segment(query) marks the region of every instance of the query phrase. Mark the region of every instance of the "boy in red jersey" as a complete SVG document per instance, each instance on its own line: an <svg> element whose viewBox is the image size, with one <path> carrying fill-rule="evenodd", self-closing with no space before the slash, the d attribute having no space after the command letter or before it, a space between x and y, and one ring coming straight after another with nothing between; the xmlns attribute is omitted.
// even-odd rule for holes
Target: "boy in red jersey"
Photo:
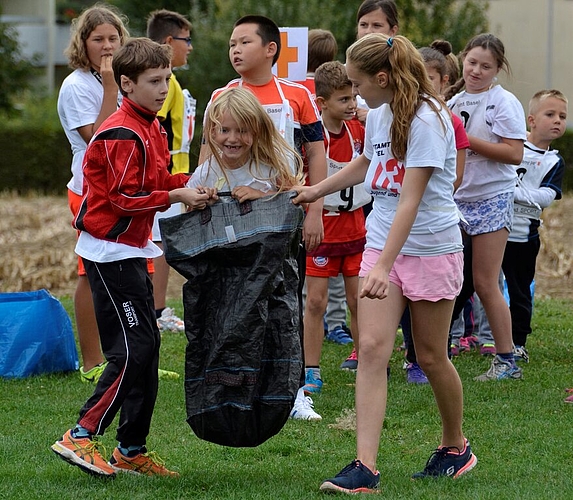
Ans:
<svg viewBox="0 0 573 500"><path fill-rule="evenodd" d="M323 338L323 319L328 300L328 279L341 273L344 277L347 304L351 314L351 328L356 348L358 347L358 329L356 319L358 276L366 232L364 211L360 208L370 202L371 198L360 184L325 197L323 214L324 238L318 248L308 253L306 259L306 273L307 295L304 317L304 339L306 372L304 391L308 393L320 392L322 384L319 365ZM356 100L353 95L352 84L348 78L344 65L336 60L319 65L315 73L316 101L321 110L328 171L328 175L332 175L362 153L364 142L364 128L358 120L353 120L356 112Z"/></svg>

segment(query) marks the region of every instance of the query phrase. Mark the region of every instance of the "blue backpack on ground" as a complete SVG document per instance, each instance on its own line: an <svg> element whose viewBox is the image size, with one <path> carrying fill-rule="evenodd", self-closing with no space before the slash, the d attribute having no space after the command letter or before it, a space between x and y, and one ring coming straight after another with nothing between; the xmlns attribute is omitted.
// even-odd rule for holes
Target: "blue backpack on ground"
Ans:
<svg viewBox="0 0 573 500"><path fill-rule="evenodd" d="M80 366L71 321L61 303L46 290L25 292L0 293L0 377L9 378L20 378L36 375L56 372L75 371Z"/></svg>

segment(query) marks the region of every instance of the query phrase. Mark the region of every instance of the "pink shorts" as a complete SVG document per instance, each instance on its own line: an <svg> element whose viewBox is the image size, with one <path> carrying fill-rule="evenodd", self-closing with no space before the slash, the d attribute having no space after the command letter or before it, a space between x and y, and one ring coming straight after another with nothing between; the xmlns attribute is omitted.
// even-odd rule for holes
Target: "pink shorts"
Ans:
<svg viewBox="0 0 573 500"><path fill-rule="evenodd" d="M361 253L351 255L323 257L319 256L306 256L306 275L314 277L335 277L342 273L346 277L358 276L360 269L362 257Z"/></svg>
<svg viewBox="0 0 573 500"><path fill-rule="evenodd" d="M436 302L443 299L452 300L459 294L463 281L463 251L439 256L415 256L399 255L396 260L389 274L389 281L402 289L403 296L412 301L422 300ZM363 277L372 269L382 251L372 248L366 248L363 253L359 277Z"/></svg>

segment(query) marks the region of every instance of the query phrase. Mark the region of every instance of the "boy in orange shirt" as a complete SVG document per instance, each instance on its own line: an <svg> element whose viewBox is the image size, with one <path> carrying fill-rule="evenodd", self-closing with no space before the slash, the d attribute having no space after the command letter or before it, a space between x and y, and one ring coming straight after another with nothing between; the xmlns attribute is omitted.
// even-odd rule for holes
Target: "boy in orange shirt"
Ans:
<svg viewBox="0 0 573 500"><path fill-rule="evenodd" d="M326 166L320 115L308 90L299 84L273 75L272 68L278 59L281 46L279 29L273 21L263 16L249 15L241 18L236 22L229 43L229 59L240 77L229 82L225 87L215 90L211 97L210 103L225 89L240 86L252 91L263 106L287 142L301 153L308 160L308 184L313 185L326 177ZM306 249L312 251L319 245L323 235L322 218L322 202L315 202L309 206L304 224L303 235ZM199 165L204 161L207 145L202 145Z"/></svg>

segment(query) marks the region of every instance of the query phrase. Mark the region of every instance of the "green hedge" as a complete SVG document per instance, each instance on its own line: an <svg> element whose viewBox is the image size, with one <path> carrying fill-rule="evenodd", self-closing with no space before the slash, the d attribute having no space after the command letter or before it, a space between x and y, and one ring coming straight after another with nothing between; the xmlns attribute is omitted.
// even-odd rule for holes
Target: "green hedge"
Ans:
<svg viewBox="0 0 573 500"><path fill-rule="evenodd" d="M0 134L0 186L2 191L11 191L23 194L30 192L37 192L45 194L62 194L66 192L66 185L71 177L71 151L69 143L63 131L57 130L52 127L31 127L27 129L22 128L2 130Z"/></svg>
<svg viewBox="0 0 573 500"><path fill-rule="evenodd" d="M564 160L566 166L566 170L563 185L563 191L569 192L573 191L573 130L568 130L561 138L553 142L552 146L559 151Z"/></svg>
<svg viewBox="0 0 573 500"><path fill-rule="evenodd" d="M37 192L45 194L64 194L66 190L66 185L71 176L70 168L71 164L71 149L64 133L58 125L36 125L12 127L6 124L0 126L0 191L11 191L23 194L30 192ZM563 191L573 191L573 130L569 130L561 139L555 141L553 145L565 159L566 171L563 187Z"/></svg>

